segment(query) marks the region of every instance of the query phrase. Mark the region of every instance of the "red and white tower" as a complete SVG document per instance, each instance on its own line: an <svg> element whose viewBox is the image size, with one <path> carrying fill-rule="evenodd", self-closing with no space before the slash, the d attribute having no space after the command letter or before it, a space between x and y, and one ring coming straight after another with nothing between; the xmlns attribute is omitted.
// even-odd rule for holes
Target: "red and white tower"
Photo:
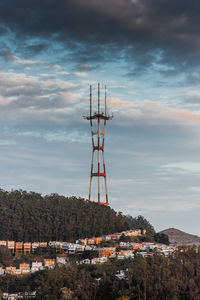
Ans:
<svg viewBox="0 0 200 300"><path fill-rule="evenodd" d="M90 121L91 132L92 140L92 149L93 147L92 157L91 170L89 190L89 200L91 200L92 185L93 181L93 177L97 177L98 181L98 202L100 205L104 205L108 206L108 193L107 186L106 173L104 153L104 148L106 125L106 121L113 119L113 115L107 115L107 103L106 85L105 90L104 111L105 112L101 111L100 102L100 85L98 82L98 99L97 112L92 113L92 86L90 86L90 115L83 118ZM105 201L101 201L101 193L100 189L101 185L101 179L104 179L105 191ZM94 170L95 156L97 150L97 170ZM94 129L96 124L96 132Z"/></svg>

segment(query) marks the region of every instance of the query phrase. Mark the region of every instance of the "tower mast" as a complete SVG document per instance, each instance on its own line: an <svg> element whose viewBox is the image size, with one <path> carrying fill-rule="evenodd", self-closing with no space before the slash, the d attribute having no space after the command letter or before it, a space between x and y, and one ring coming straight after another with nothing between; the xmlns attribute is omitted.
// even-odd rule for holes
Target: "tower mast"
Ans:
<svg viewBox="0 0 200 300"><path fill-rule="evenodd" d="M104 151L105 137L106 127L106 123L107 121L112 119L113 115L109 116L108 114L107 116L107 107L106 109L107 103L107 96L106 85L105 88L105 109L104 114L102 111L101 113L100 104L100 85L98 82L98 112L93 114L92 111L92 86L90 86L90 115L83 118L90 121L91 134L92 140L92 155L91 172L90 176L89 193L89 200L91 200L92 185L93 181L93 177L97 177L98 181L98 202L100 205L104 205L108 206L108 192L107 188L106 171L105 164ZM101 196L100 185L102 176L104 178L105 190L105 200L103 201L101 200ZM97 169L94 173L94 155L96 150L98 153ZM93 129L93 122L98 124L97 125L97 129L96 133ZM97 144L95 144L94 135L97 135ZM101 125L103 122L103 131L101 131ZM102 163L103 170L101 173L101 165ZM102 162L101 159L101 152L102 154ZM102 137L102 144L101 141L101 135Z"/></svg>

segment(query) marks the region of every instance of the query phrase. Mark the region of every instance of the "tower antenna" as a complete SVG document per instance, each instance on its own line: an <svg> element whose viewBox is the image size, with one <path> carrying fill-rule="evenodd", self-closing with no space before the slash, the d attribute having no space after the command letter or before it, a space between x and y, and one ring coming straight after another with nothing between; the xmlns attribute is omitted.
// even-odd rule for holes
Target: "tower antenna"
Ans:
<svg viewBox="0 0 200 300"><path fill-rule="evenodd" d="M92 87L90 84L90 118L92 114Z"/></svg>
<svg viewBox="0 0 200 300"><path fill-rule="evenodd" d="M107 113L106 109L107 107L106 108L107 104L106 101L107 103L107 95L106 84L105 87L105 117Z"/></svg>

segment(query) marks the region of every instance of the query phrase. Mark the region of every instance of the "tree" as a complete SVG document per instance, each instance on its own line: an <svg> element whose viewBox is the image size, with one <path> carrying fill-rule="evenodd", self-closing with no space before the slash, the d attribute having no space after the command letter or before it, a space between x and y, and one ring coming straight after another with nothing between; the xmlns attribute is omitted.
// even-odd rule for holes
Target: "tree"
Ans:
<svg viewBox="0 0 200 300"><path fill-rule="evenodd" d="M74 292L69 289L70 288L64 287L61 289L61 300L73 300L78 299L74 297Z"/></svg>
<svg viewBox="0 0 200 300"><path fill-rule="evenodd" d="M154 236L154 238L156 242L164 244L169 245L169 239L167 235L162 233L156 233Z"/></svg>
<svg viewBox="0 0 200 300"><path fill-rule="evenodd" d="M122 234L119 239L119 242L131 242L132 240L130 236L126 236L125 234Z"/></svg>
<svg viewBox="0 0 200 300"><path fill-rule="evenodd" d="M140 215L137 217L133 218L132 216L128 215L126 216L126 220L128 224L130 229L139 229L143 230L146 229L148 235L154 235L155 233L154 227L142 216Z"/></svg>

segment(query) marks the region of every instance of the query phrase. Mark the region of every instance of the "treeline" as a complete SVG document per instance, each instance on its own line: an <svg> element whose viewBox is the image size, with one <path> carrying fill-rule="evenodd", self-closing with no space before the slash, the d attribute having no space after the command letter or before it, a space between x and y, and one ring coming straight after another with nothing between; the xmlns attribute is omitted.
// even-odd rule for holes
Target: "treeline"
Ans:
<svg viewBox="0 0 200 300"><path fill-rule="evenodd" d="M53 194L45 196L34 192L18 191L13 191L9 192L0 190L0 240L5 240L24 241L28 242L57 240L62 241L73 241L76 239L88 237L99 236L106 234L123 231L129 228L125 217L121 213L117 213L109 207L101 206L96 203L87 201L81 198L60 196L57 194Z"/></svg>
<svg viewBox="0 0 200 300"><path fill-rule="evenodd" d="M144 218L144 217L140 215L137 217L133 217L129 215L127 215L126 218L126 220L130 229L141 229L141 230L146 232L145 236L137 237L135 238L136 242L138 239L138 242L145 241L162 243L168 245L169 245L169 239L167 235L163 233L156 233L155 229L154 228L149 222L149 221Z"/></svg>
<svg viewBox="0 0 200 300"><path fill-rule="evenodd" d="M108 299L111 300L128 299L137 300L142 299L155 300L159 299L172 300L196 300L200 299L200 282L199 278L200 270L200 251L197 249L186 249L177 251L173 255L166 257L159 253L155 253L151 256L144 258L140 255L136 255L135 259L129 259L121 261L114 260L102 265L70 265L61 267L57 267L53 270L47 270L24 277L16 277L6 276L0 278L0 291L8 290L10 292L19 292L37 290L37 299L49 299L94 300ZM124 278L120 280L116 278L116 271L123 270L125 274Z"/></svg>

